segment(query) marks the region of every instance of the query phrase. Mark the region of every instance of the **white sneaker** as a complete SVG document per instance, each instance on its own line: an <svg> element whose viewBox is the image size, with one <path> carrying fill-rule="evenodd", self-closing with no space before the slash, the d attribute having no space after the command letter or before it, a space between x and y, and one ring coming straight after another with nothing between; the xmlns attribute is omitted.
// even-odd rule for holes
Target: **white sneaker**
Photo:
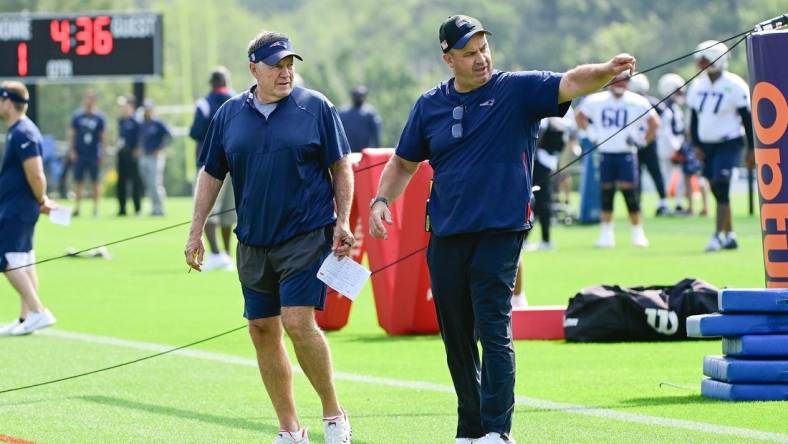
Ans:
<svg viewBox="0 0 788 444"><path fill-rule="evenodd" d="M493 432L487 434L483 437L472 442L475 444L516 444L513 438L509 437L506 435L502 435L498 433Z"/></svg>
<svg viewBox="0 0 788 444"><path fill-rule="evenodd" d="M723 246L723 240L721 239L719 234L715 233L711 238L705 249L706 252L715 252L721 250Z"/></svg>
<svg viewBox="0 0 788 444"><path fill-rule="evenodd" d="M512 307L515 308L523 308L528 306L528 302L524 292L520 293L512 296L512 301L511 299Z"/></svg>
<svg viewBox="0 0 788 444"><path fill-rule="evenodd" d="M309 444L309 440L306 427L294 432L280 431L277 435L272 444Z"/></svg>
<svg viewBox="0 0 788 444"><path fill-rule="evenodd" d="M350 444L352 432L349 421L345 412L343 410L343 414L340 416L323 419L324 427L325 444Z"/></svg>
<svg viewBox="0 0 788 444"><path fill-rule="evenodd" d="M10 330L9 335L14 336L18 336L30 334L34 331L48 327L56 323L56 319L48 309L41 312L28 312L24 321L11 330Z"/></svg>
<svg viewBox="0 0 788 444"><path fill-rule="evenodd" d="M0 336L10 336L10 332L19 325L22 323L18 320L20 319L16 319L11 323L6 325L1 328L0 329Z"/></svg>
<svg viewBox="0 0 788 444"><path fill-rule="evenodd" d="M642 226L632 226L632 244L637 247L645 248L649 246L649 242L645 235L644 231Z"/></svg>
<svg viewBox="0 0 788 444"><path fill-rule="evenodd" d="M594 245L597 248L611 248L615 247L615 238L612 229L607 229L603 228L597 241Z"/></svg>
<svg viewBox="0 0 788 444"><path fill-rule="evenodd" d="M229 272L231 272L235 271L234 261L233 260L231 256L225 252L221 252L220 255L224 265L223 269Z"/></svg>
<svg viewBox="0 0 788 444"><path fill-rule="evenodd" d="M225 268L226 264L221 254L208 253L207 257L204 263L201 268L203 272L204 271L208 272L217 270Z"/></svg>

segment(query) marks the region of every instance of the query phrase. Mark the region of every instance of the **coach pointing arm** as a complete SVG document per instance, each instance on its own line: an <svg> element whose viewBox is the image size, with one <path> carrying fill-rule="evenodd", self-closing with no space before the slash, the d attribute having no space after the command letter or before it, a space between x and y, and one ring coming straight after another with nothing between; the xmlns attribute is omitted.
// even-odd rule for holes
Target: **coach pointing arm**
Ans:
<svg viewBox="0 0 788 444"><path fill-rule="evenodd" d="M599 90L618 74L628 70L634 70L636 60L633 56L624 53L616 56L606 63L580 65L567 72L562 76L559 86L558 103L563 103ZM370 215L370 232L373 237L386 239L387 231L383 223L392 224L391 214L387 205L401 194L418 168L419 163L407 160L395 154L386 165L381 177L376 198L372 201ZM450 65L455 71L455 67Z"/></svg>
<svg viewBox="0 0 788 444"><path fill-rule="evenodd" d="M606 63L581 65L565 73L560 82L558 103L563 103L588 94L598 91L617 75L628 70L634 70L636 58L628 54L624 53L616 56Z"/></svg>

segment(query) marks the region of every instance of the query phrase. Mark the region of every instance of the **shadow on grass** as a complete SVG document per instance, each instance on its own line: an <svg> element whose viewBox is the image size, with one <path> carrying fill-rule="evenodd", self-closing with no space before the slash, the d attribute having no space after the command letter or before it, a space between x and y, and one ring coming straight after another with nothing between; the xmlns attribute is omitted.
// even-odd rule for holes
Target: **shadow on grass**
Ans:
<svg viewBox="0 0 788 444"><path fill-rule="evenodd" d="M404 336L390 336L383 333L378 334L367 334L355 335L351 337L345 337L337 336L331 340L333 341L352 342L373 343L405 343L422 342L440 340L440 336L436 334L408 335Z"/></svg>
<svg viewBox="0 0 788 444"><path fill-rule="evenodd" d="M264 433L274 436L279 430L278 426L274 426L258 421L242 418L217 415L178 408L147 403L126 399L96 395L75 397L77 399L109 406L146 412L148 413L179 418L236 429L240 429ZM318 442L323 442L323 434L312 432L312 438L317 438ZM360 444L366 444L361 440L354 439L353 442Z"/></svg>
<svg viewBox="0 0 788 444"><path fill-rule="evenodd" d="M723 401L718 401L702 397L700 394L689 394L681 396L661 396L633 398L622 400L614 404L604 405L583 405L573 406L569 405L559 408L536 408L529 406L517 406L516 409L518 413L542 413L565 412L578 412L597 409L614 410L623 410L635 408L658 406L675 406L704 405L726 403Z"/></svg>

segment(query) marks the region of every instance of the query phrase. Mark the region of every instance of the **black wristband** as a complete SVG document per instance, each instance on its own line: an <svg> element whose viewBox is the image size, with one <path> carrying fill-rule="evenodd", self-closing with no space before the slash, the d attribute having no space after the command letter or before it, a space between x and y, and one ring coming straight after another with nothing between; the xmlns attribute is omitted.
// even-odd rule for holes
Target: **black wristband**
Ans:
<svg viewBox="0 0 788 444"><path fill-rule="evenodd" d="M381 202L383 202L388 208L389 204L388 199L385 199L387 198L380 196L376 196L378 197L373 198L370 203L370 210L376 203Z"/></svg>

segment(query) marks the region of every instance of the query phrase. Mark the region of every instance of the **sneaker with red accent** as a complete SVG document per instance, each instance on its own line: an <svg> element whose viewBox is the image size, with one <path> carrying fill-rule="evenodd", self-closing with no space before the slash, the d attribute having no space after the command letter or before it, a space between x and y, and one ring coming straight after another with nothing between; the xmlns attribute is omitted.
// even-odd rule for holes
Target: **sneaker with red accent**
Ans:
<svg viewBox="0 0 788 444"><path fill-rule="evenodd" d="M309 444L310 442L308 437L307 428L302 428L297 431L293 432L283 430L278 432L278 433L272 444Z"/></svg>
<svg viewBox="0 0 788 444"><path fill-rule="evenodd" d="M343 411L341 415L333 417L323 418L324 427L325 444L350 444L352 432L351 427L346 412Z"/></svg>

